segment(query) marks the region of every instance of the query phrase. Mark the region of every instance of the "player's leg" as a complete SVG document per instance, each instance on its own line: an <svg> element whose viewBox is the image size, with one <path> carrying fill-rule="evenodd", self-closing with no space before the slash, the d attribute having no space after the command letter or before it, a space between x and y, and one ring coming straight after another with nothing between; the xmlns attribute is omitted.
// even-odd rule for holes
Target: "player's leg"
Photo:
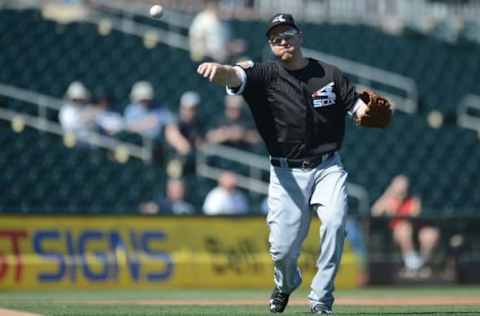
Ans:
<svg viewBox="0 0 480 316"><path fill-rule="evenodd" d="M274 279L276 287L283 293L289 294L299 286L302 280L297 264L301 246L307 234L311 218L311 213L308 208L307 191L311 189L312 182L310 181L312 173L294 169L272 167L270 177L270 181L268 199L268 209L267 221L270 231L269 239L270 247L270 251L274 265Z"/></svg>
<svg viewBox="0 0 480 316"><path fill-rule="evenodd" d="M347 174L344 170L337 155L331 165L320 171L317 177L318 181L315 188L311 199L311 203L321 221L320 236L320 253L317 263L317 272L312 282L309 298L313 311L317 312L322 310L329 311L331 310L334 300L333 294L335 277L342 257L345 234L345 225L347 209L347 197L346 184Z"/></svg>

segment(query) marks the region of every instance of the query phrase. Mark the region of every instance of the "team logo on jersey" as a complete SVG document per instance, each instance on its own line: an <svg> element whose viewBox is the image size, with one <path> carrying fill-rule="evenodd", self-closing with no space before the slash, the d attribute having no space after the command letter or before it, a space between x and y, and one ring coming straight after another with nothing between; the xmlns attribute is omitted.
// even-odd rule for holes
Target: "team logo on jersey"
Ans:
<svg viewBox="0 0 480 316"><path fill-rule="evenodd" d="M313 107L316 108L333 105L336 101L336 95L334 91L334 82L331 82L314 93L312 94L313 102Z"/></svg>

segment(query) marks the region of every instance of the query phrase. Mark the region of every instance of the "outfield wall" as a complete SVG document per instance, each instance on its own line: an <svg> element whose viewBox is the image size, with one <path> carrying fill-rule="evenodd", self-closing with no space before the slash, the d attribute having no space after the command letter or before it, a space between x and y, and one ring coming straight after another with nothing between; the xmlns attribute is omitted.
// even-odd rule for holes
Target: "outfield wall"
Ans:
<svg viewBox="0 0 480 316"><path fill-rule="evenodd" d="M2 216L0 223L0 289L86 288L272 288L272 262L267 250L268 229L263 217L229 218L195 217L159 217L91 216L87 217L57 216ZM314 220L300 260L306 289L315 271L315 261L318 251L319 222ZM347 245L337 280L337 288L354 288L360 264Z"/></svg>

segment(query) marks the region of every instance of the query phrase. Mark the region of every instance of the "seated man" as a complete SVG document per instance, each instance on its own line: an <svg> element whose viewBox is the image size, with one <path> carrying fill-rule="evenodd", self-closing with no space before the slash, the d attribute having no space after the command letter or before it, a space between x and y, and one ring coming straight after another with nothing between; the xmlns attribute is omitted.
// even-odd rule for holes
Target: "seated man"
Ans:
<svg viewBox="0 0 480 316"><path fill-rule="evenodd" d="M98 112L95 121L97 130L102 134L113 135L122 131L124 127L124 121L122 116L117 112L112 110L112 99L108 93L104 92L98 96L95 105Z"/></svg>
<svg viewBox="0 0 480 316"><path fill-rule="evenodd" d="M189 155L183 159L183 175L196 174L196 148L205 142L205 134L203 126L199 118L199 105L201 101L199 94L194 91L187 91L182 94L180 100L178 126L180 132L184 138L188 141L191 148L191 151Z"/></svg>
<svg viewBox="0 0 480 316"><path fill-rule="evenodd" d="M131 103L126 107L124 115L127 128L129 131L138 133L147 138L154 140L159 140L163 141L163 131L166 142L170 145L181 155L187 155L191 149L188 142L179 131L173 114L164 106L158 106L153 102L154 92L151 82L141 81L134 84L130 93Z"/></svg>
<svg viewBox="0 0 480 316"><path fill-rule="evenodd" d="M65 96L65 102L61 107L59 114L59 121L64 131L67 132L72 133L81 144L87 144L91 136L91 133L95 131L95 122L98 111L90 103L90 93L85 86L80 82L76 81L71 83L67 89Z"/></svg>
<svg viewBox="0 0 480 316"><path fill-rule="evenodd" d="M205 200L203 207L204 213L207 215L236 215L247 214L249 210L248 202L244 195L237 188L237 180L235 176L232 172L223 172L218 181L218 186L209 192Z"/></svg>
<svg viewBox="0 0 480 316"><path fill-rule="evenodd" d="M215 143L247 150L252 148L253 145L259 144L260 139L253 125L245 117L242 112L243 100L241 96L231 96L229 95L225 97L225 108L224 117L217 123L215 128L208 131L207 134L207 141L210 143Z"/></svg>
<svg viewBox="0 0 480 316"><path fill-rule="evenodd" d="M162 196L157 197L152 201L141 204L140 209L141 213L146 214L180 215L190 215L195 213L194 206L185 200L185 187L183 181L179 179L170 179L167 184L167 188L166 197Z"/></svg>
<svg viewBox="0 0 480 316"><path fill-rule="evenodd" d="M409 179L403 175L399 175L394 178L384 193L374 204L372 208L372 216L387 216L392 218L389 225L393 233L393 238L396 244L400 247L405 267L408 273L417 271L427 263L431 258L434 249L438 243L440 234L439 229L430 225L420 225L418 228L418 237L420 254L417 253L414 241L414 234L415 230L414 223L407 217L418 217L421 211L421 202L419 198L410 195L409 188Z"/></svg>

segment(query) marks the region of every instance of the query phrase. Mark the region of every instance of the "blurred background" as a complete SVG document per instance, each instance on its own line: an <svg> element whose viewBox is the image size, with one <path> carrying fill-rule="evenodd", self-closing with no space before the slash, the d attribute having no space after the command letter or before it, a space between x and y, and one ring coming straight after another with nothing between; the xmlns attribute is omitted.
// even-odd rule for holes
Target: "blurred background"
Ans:
<svg viewBox="0 0 480 316"><path fill-rule="evenodd" d="M268 264L265 220L269 162L243 98L225 97L225 91L208 83L196 74L196 67L205 60L231 64L246 60L263 61L271 58L264 33L266 22L275 12L291 12L305 33L305 54L336 65L361 89L368 87L390 98L395 105L394 124L386 131L355 128L349 119L342 155L349 178L348 246L345 266L346 286L427 282L434 284L480 283L480 275L473 269L480 264L480 1L470 0L162 0L156 1L126 0L0 0L0 167L2 171L0 198L0 257L13 268L0 272L0 287L10 288L21 279L17 263L35 266L26 287L42 287L46 281L35 273L43 269L52 270L59 264L57 281L66 277L74 265L89 265L99 274L103 264L119 263L119 244L128 250L127 259L139 252L141 259L154 265L163 246L170 257L163 270L194 262L205 253L214 256L208 268L221 278L229 268L235 275L265 273L270 287L270 271L258 268ZM140 238L144 250L137 249L130 229L167 232L166 234ZM162 4L165 10L161 19L152 19L147 15L151 4ZM316 237L315 233L306 265L314 266ZM93 257L76 262L76 249ZM169 277L144 280L169 285ZM178 255L185 247L191 250L187 259ZM113 285L118 275L108 272L106 277ZM201 232L193 237L181 225ZM218 263L226 260L234 266L219 268ZM99 257L98 248L115 259ZM124 242L112 241L116 231ZM236 227L229 237L228 224ZM92 227L101 233L91 235ZM244 286L257 286L254 280ZM221 243L230 239L231 247Z"/></svg>

